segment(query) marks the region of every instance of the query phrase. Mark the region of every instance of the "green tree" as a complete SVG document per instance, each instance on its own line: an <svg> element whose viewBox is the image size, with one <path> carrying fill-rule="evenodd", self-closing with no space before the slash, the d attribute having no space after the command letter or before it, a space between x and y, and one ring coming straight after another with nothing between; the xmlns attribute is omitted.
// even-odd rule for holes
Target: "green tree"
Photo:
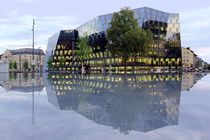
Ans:
<svg viewBox="0 0 210 140"><path fill-rule="evenodd" d="M112 19L110 23L110 26L107 31L107 38L109 42L108 47L108 49L113 57L119 57L123 59L124 66L124 70L126 73L126 62L131 56L135 56L136 58L137 53L143 54L146 53L149 48L152 39L152 35L150 31L146 31L139 27L137 19L134 18L134 11L133 11L128 8L122 8L119 13L114 13Z"/></svg>
<svg viewBox="0 0 210 140"><path fill-rule="evenodd" d="M23 66L24 70L28 70L29 69L29 65L28 61L25 61L23 64Z"/></svg>
<svg viewBox="0 0 210 140"><path fill-rule="evenodd" d="M29 73L24 73L23 76L23 77L26 82L29 78Z"/></svg>
<svg viewBox="0 0 210 140"><path fill-rule="evenodd" d="M208 64L208 70L210 70L210 64Z"/></svg>
<svg viewBox="0 0 210 140"><path fill-rule="evenodd" d="M202 62L199 60L197 60L195 64L195 68L199 68L202 67Z"/></svg>
<svg viewBox="0 0 210 140"><path fill-rule="evenodd" d="M127 47L131 49L132 53L131 54L134 58L134 62L136 62L136 60L138 53L142 56L148 53L151 48L151 45L153 41L152 34L153 33L149 30L146 31L141 28L137 27L137 28L131 30L125 33L124 43L125 43Z"/></svg>
<svg viewBox="0 0 210 140"><path fill-rule="evenodd" d="M9 73L9 78L10 80L17 79L17 73Z"/></svg>
<svg viewBox="0 0 210 140"><path fill-rule="evenodd" d="M203 69L206 70L208 69L208 64L204 64L204 65Z"/></svg>
<svg viewBox="0 0 210 140"><path fill-rule="evenodd" d="M62 54L59 60L59 67L63 67L65 63L65 58Z"/></svg>
<svg viewBox="0 0 210 140"><path fill-rule="evenodd" d="M53 58L51 57L49 57L47 63L48 69L50 69L50 70L54 68L52 64L53 60Z"/></svg>
<svg viewBox="0 0 210 140"><path fill-rule="evenodd" d="M14 62L13 64L13 68L16 69L17 69L17 62Z"/></svg>
<svg viewBox="0 0 210 140"><path fill-rule="evenodd" d="M11 60L9 63L9 68L10 70L14 68L14 67L13 63L14 64Z"/></svg>
<svg viewBox="0 0 210 140"><path fill-rule="evenodd" d="M75 52L76 56L81 60L82 64L82 68L83 70L83 65L85 58L86 60L88 56L93 52L91 46L88 46L87 43L87 39L85 38L80 38L79 42L77 44L77 48L79 49L75 50Z"/></svg>

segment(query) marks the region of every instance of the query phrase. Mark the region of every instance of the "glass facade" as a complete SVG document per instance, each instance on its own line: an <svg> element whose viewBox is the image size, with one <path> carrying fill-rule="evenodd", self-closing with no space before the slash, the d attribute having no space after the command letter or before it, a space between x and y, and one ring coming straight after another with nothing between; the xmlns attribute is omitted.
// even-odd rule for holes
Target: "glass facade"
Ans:
<svg viewBox="0 0 210 140"><path fill-rule="evenodd" d="M137 70L148 70L152 69L154 70L159 69L163 70L173 69L177 69L181 68L181 48L180 31L179 16L178 14L161 12L161 11L145 7L142 8L134 9L134 16L138 21L139 26L145 29L150 29L153 34L154 42L151 47L152 48L148 54L144 56L140 55L135 59L131 57L128 61L127 68L128 71L132 69ZM89 70L94 71L99 71L102 69L106 71L109 70L116 72L123 71L123 66L121 58L113 58L110 54L105 47L107 42L106 43L105 35L113 14L108 14L106 15L99 16L89 21L74 30L77 30L80 37L88 36L89 44L93 49L93 53L84 61L85 65ZM60 54L65 56L65 66L62 67L61 70L74 70L78 69L81 65L79 59L75 58L73 50L76 49L75 45L72 46L72 42L71 37L62 40L64 44L71 47L62 47L61 41L59 39L65 31L61 31L58 38L55 34L57 41L57 45L53 44L53 48L49 42L48 44L48 48L52 48L50 52L53 51L54 59L53 65L59 66L59 59L61 58ZM50 43L53 40L49 40Z"/></svg>

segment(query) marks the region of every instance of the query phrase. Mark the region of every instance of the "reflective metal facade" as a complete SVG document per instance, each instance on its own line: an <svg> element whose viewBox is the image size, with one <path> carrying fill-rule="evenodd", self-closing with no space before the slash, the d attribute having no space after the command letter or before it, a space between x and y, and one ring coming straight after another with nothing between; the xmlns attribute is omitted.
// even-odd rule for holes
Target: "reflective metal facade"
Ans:
<svg viewBox="0 0 210 140"><path fill-rule="evenodd" d="M138 19L139 27L143 27L143 24L149 21L157 21L161 23L166 23L167 25L167 30L166 28L167 33L166 40L170 40L173 39L174 35L174 33L179 33L180 31L179 18L179 14L169 13L164 12L146 7L141 8L135 9L134 10L134 18ZM86 35L88 35L96 33L103 31L106 31L109 26L109 24L111 21L113 14L109 14L105 15L102 15L95 18L76 28L76 30L78 30L81 36Z"/></svg>
<svg viewBox="0 0 210 140"><path fill-rule="evenodd" d="M47 63L48 60L51 55L52 55L56 48L58 40L59 34L60 36L60 32L59 32L57 33L56 33L48 39L48 41L46 53L44 59L44 65L43 69L46 70L48 70Z"/></svg>

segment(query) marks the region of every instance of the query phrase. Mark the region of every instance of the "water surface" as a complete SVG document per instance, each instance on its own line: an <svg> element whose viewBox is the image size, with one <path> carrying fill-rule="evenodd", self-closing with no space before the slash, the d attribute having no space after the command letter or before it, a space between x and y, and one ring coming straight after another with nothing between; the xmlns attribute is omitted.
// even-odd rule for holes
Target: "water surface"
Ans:
<svg viewBox="0 0 210 140"><path fill-rule="evenodd" d="M62 139L89 140L126 139L162 139L210 139L210 88L209 84L210 80L210 75L200 74L182 73L184 74L150 74L128 75L105 75L99 74L95 75L45 74L41 75L19 74L7 74L1 75L0 80L0 139L4 140L19 139L41 139L53 140Z"/></svg>

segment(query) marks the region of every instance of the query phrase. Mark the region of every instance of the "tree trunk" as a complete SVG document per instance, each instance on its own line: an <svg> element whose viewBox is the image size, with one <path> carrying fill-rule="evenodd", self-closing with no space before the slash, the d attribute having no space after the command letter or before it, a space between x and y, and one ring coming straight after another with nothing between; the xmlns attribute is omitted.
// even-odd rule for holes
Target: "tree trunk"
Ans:
<svg viewBox="0 0 210 140"><path fill-rule="evenodd" d="M82 63L82 67L81 71L82 75L82 80L83 78L83 72L84 74L83 67L83 61Z"/></svg>
<svg viewBox="0 0 210 140"><path fill-rule="evenodd" d="M84 72L83 61L82 64L82 68L81 71L83 75Z"/></svg>
<svg viewBox="0 0 210 140"><path fill-rule="evenodd" d="M133 68L133 72L134 74L134 70L136 61L136 57L137 57L135 53L134 57Z"/></svg>

